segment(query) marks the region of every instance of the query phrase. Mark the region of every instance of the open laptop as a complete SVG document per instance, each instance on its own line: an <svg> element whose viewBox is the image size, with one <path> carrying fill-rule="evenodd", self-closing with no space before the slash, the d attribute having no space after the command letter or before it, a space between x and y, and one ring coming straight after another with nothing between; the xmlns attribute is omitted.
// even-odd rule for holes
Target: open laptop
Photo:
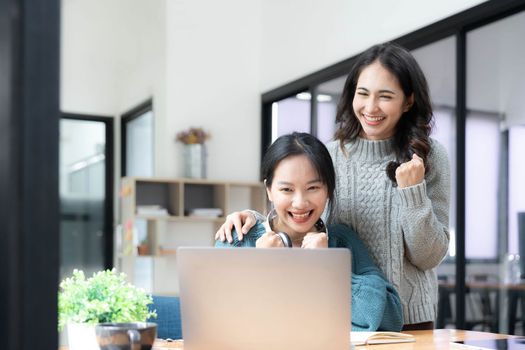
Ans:
<svg viewBox="0 0 525 350"><path fill-rule="evenodd" d="M266 249L244 248L182 248L178 249L177 264L179 276L182 325L185 350L265 350L350 349L351 312L351 265L350 251L346 249Z"/></svg>

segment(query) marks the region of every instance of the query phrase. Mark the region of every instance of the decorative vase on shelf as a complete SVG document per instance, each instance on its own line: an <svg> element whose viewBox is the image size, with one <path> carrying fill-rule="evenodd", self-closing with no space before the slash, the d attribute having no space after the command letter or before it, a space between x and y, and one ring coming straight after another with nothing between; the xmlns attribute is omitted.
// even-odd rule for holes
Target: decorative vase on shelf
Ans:
<svg viewBox="0 0 525 350"><path fill-rule="evenodd" d="M206 148L204 144L196 143L198 144L188 144L184 145L184 163L185 177L192 178L206 178L207 166L206 168L207 155Z"/></svg>

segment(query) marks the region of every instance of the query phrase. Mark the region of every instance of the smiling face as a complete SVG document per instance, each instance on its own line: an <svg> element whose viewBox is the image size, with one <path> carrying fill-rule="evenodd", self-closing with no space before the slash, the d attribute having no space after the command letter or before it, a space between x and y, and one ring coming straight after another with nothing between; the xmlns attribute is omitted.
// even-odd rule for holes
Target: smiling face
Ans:
<svg viewBox="0 0 525 350"><path fill-rule="evenodd" d="M272 184L267 189L268 198L273 204L277 214L277 218L274 222L275 229L281 231L286 232L294 241L302 239L306 233L316 231L314 225L324 211L328 196L327 186L322 181L309 159L304 155L296 155L284 159L280 161L275 169Z"/></svg>
<svg viewBox="0 0 525 350"><path fill-rule="evenodd" d="M381 140L389 138L393 136L395 132L397 124L403 113L408 111L411 107L413 103L413 95L407 98L402 89L397 78L392 74L377 61L376 61L364 68L359 76L353 100L353 109L362 127L361 137L372 140Z"/></svg>

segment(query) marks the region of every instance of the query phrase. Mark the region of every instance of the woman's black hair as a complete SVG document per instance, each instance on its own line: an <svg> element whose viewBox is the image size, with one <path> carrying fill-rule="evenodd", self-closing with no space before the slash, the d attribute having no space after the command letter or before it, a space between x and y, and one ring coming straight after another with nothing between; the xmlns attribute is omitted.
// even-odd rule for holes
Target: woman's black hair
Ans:
<svg viewBox="0 0 525 350"><path fill-rule="evenodd" d="M275 170L280 162L284 159L292 156L305 155L310 161L320 178L321 182L327 186L328 200L328 223L332 215L334 204L335 180L335 171L331 157L325 145L315 137L307 133L294 132L294 133L281 136L274 141L266 151L262 161L261 171L262 177L265 181L267 188L270 188L272 184Z"/></svg>
<svg viewBox="0 0 525 350"><path fill-rule="evenodd" d="M350 72L345 84L341 98L337 108L336 121L340 126L335 134L335 139L339 140L342 150L346 142L356 139L362 131L361 125L353 110L353 101L359 76L366 67L377 61L386 69L397 78L406 98L413 94L413 104L409 110L402 115L398 123L393 137L396 159L388 164L386 169L388 177L396 184L395 171L400 164L411 159L414 153L421 157L428 171L427 157L430 151L430 135L433 125L433 114L427 81L419 65L415 59L407 50L393 43L384 43L372 47L363 52L357 59Z"/></svg>

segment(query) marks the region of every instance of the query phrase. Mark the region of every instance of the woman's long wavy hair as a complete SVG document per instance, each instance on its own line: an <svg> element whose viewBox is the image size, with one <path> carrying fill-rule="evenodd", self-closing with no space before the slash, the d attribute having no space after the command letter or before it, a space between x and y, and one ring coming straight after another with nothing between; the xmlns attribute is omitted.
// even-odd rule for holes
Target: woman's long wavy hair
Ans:
<svg viewBox="0 0 525 350"><path fill-rule="evenodd" d="M414 103L410 109L402 115L398 123L393 137L396 159L388 164L386 169L388 177L396 184L395 171L400 164L411 159L414 152L423 159L427 172L428 168L427 160L430 149L430 134L434 123L432 109L427 81L419 65L412 55L403 48L393 43L384 43L372 47L363 52L357 59L350 72L345 84L341 98L337 108L336 121L339 125L338 129L335 134L335 139L339 141L341 147L344 151L344 144L357 138L363 130L352 106L358 79L364 68L377 61L386 69L397 78L406 99L413 94Z"/></svg>

